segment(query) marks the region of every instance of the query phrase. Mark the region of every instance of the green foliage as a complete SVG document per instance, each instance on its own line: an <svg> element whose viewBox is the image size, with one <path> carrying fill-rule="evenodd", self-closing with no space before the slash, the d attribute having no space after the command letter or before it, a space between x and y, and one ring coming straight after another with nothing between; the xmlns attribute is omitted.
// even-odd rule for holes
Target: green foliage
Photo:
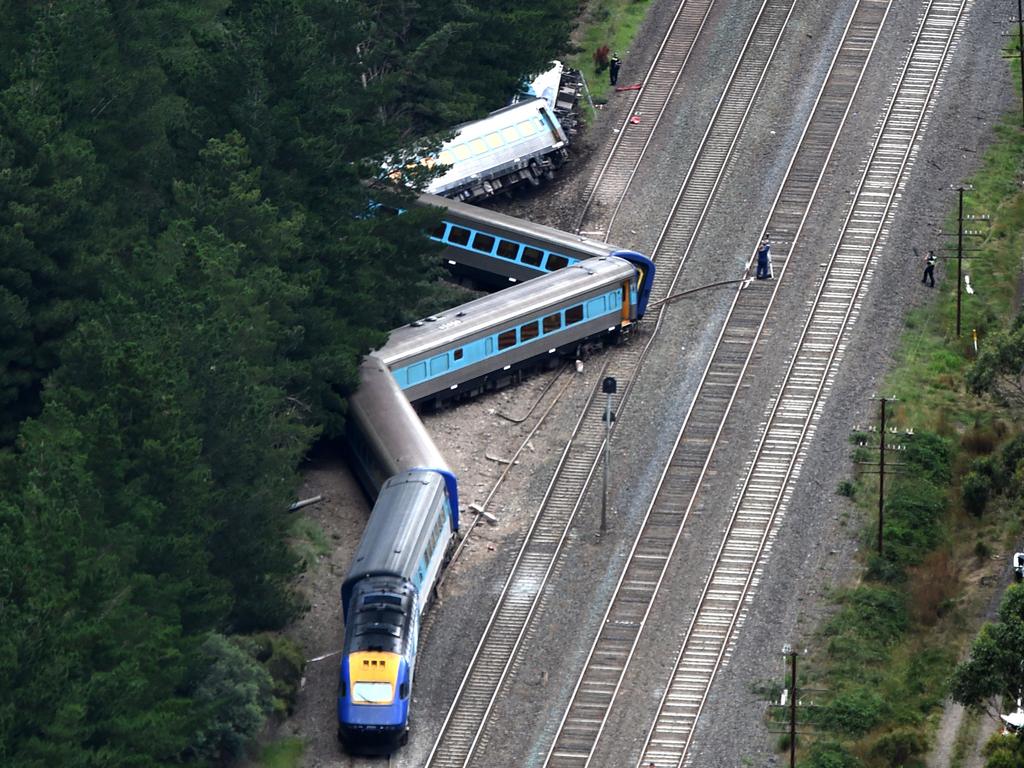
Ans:
<svg viewBox="0 0 1024 768"><path fill-rule="evenodd" d="M279 714L286 715L292 714L296 705L305 664L304 656L301 649L284 636L273 633L263 633L255 635L234 637L235 642L264 667L272 679L275 711Z"/></svg>
<svg viewBox="0 0 1024 768"><path fill-rule="evenodd" d="M808 758L799 762L800 768L860 768L861 762L853 755L839 742L832 739L823 738L813 742L810 749Z"/></svg>
<svg viewBox="0 0 1024 768"><path fill-rule="evenodd" d="M904 596L893 588L865 585L840 593L837 597L841 607L823 628L822 633L828 641L827 650L833 664L842 669L856 670L857 678L866 682L875 679L869 672L884 655L888 644L895 640L906 628L908 621Z"/></svg>
<svg viewBox="0 0 1024 768"><path fill-rule="evenodd" d="M192 742L191 751L201 759L215 761L238 756L263 725L264 720L270 709L270 694L272 682L266 670L242 649L222 635L211 634L200 648L203 664L203 676L192 692L191 700L200 714L201 727Z"/></svg>
<svg viewBox="0 0 1024 768"><path fill-rule="evenodd" d="M877 691L866 687L856 687L836 695L823 709L819 721L831 730L850 735L861 735L879 724L888 714L888 709Z"/></svg>
<svg viewBox="0 0 1024 768"><path fill-rule="evenodd" d="M990 335L982 346L977 359L967 375L967 383L973 392L991 394L999 403L1015 409L1024 408L1024 328L1024 324L1017 322L1014 328Z"/></svg>
<svg viewBox="0 0 1024 768"><path fill-rule="evenodd" d="M928 480L904 480L894 484L886 496L884 529L885 557L889 560L904 566L916 564L943 539L945 528L944 513L946 506L946 491Z"/></svg>
<svg viewBox="0 0 1024 768"><path fill-rule="evenodd" d="M914 757L923 754L927 750L928 744L923 735L918 730L902 728L892 731L882 735L871 749L871 756L885 765L892 766L898 766L907 765L909 760Z"/></svg>
<svg viewBox="0 0 1024 768"><path fill-rule="evenodd" d="M1024 742L1019 736L1011 735L996 734L990 738L983 749L983 754L986 758L985 768L1024 768Z"/></svg>
<svg viewBox="0 0 1024 768"><path fill-rule="evenodd" d="M259 765L263 768L298 768L304 749L304 744L301 739L293 737L273 742L265 747L259 759Z"/></svg>
<svg viewBox="0 0 1024 768"><path fill-rule="evenodd" d="M981 516L984 511L992 492L992 481L990 476L976 471L970 471L963 479L961 489L962 499L965 511L976 517Z"/></svg>
<svg viewBox="0 0 1024 768"><path fill-rule="evenodd" d="M1009 587L1005 593L999 611L999 620L985 625L973 643L969 659L956 667L951 679L950 688L953 698L965 706L980 708L993 696L1005 696L1012 701L1024 687L1024 665L1020 664L1024 656L1024 585L1017 584Z"/></svg>
<svg viewBox="0 0 1024 768"><path fill-rule="evenodd" d="M908 465L908 473L916 477L922 477L937 485L943 485L949 481L952 463L953 447L950 440L932 432L922 430L917 432L907 444L901 459Z"/></svg>
<svg viewBox="0 0 1024 768"><path fill-rule="evenodd" d="M449 296L434 287L438 251L422 234L438 214L420 209L386 220L367 219L366 159L501 105L524 72L539 70L565 42L575 4L566 0L445 3L160 0L139 4L68 0L58 3L6 3L0 38L0 468L0 627L0 761L6 766L152 766L217 763L239 752L271 711L289 711L301 676L302 654L279 639L230 640L227 636L281 627L303 609L288 587L301 563L288 546L297 464L317 435L340 433L360 356L394 328Z"/></svg>

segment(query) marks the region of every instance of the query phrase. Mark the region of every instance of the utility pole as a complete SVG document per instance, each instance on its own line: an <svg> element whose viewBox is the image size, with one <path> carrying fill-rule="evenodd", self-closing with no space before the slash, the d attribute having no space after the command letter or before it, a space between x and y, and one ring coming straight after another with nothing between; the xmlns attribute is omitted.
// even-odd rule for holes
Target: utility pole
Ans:
<svg viewBox="0 0 1024 768"><path fill-rule="evenodd" d="M974 251L978 248L964 248L964 238L982 236L987 233L980 230L965 230L965 222L988 222L990 218L987 214L964 214L964 192L974 189L971 185L962 184L954 188L958 191L957 244L956 249L957 271L956 304L956 336L960 339L962 331L962 294L964 281L963 268L963 260L972 256L965 255L965 251ZM940 233L947 237L951 235L948 233Z"/></svg>
<svg viewBox="0 0 1024 768"><path fill-rule="evenodd" d="M964 185L958 186L958 220L957 263L957 290L956 319L956 337L961 337L961 296L963 248L963 203Z"/></svg>
<svg viewBox="0 0 1024 768"><path fill-rule="evenodd" d="M791 682L790 721L790 768L795 768L797 705L797 652L793 649L790 654L791 660Z"/></svg>
<svg viewBox="0 0 1024 768"><path fill-rule="evenodd" d="M884 551L884 514L885 480L887 470L892 471L893 467L899 468L900 463L887 462L887 450L892 449L898 451L904 450L905 446L901 440L913 438L913 429L906 429L902 434L895 428L888 425L888 406L896 401L896 397L883 397L873 398L879 401L879 419L878 442L879 457L877 463L879 478L877 507L878 511L877 554L882 555ZM874 432L874 428L870 425L866 431L861 431L859 427L855 428L855 443L862 448L868 445L869 434ZM857 464L875 466L875 462L857 461ZM887 443L889 439L895 440L892 444Z"/></svg>
<svg viewBox="0 0 1024 768"><path fill-rule="evenodd" d="M885 429L887 399L882 396L879 400L880 404L879 479L877 551L880 557L883 553L883 533L884 511L884 481L885 473L886 427Z"/></svg>
<svg viewBox="0 0 1024 768"><path fill-rule="evenodd" d="M617 390L617 383L615 377L604 377L601 388L606 395L606 407L604 415L604 420L606 424L606 435L604 455L604 473L600 529L601 534L607 532L608 487L609 483L611 427L615 417L612 408L612 396Z"/></svg>
<svg viewBox="0 0 1024 768"><path fill-rule="evenodd" d="M1017 18L1010 21L1016 21L1018 28L1017 32L1018 42L1018 53L1013 53L1003 54L1003 58L1018 58L1020 63L1020 72L1022 80L1022 86L1024 86L1024 2L1018 0L1017 5ZM1022 125L1024 125L1024 90L1022 90Z"/></svg>

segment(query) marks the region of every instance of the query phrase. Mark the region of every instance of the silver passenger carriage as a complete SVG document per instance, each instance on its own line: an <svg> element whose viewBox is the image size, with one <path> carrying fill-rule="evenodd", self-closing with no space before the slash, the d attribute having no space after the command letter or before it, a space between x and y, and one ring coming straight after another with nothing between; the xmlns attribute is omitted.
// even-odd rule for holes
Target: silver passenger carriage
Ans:
<svg viewBox="0 0 1024 768"><path fill-rule="evenodd" d="M593 336L617 335L643 315L637 296L642 273L631 263L618 257L603 257L584 261L534 281L520 284L392 331L389 341L373 354L390 369L398 386L411 402L457 398L505 383L521 368L544 357L555 358L559 352L574 350Z"/></svg>
<svg viewBox="0 0 1024 768"><path fill-rule="evenodd" d="M426 188L426 192L466 201L487 197L514 184L524 181L536 186L544 178L551 178L554 172L568 157L568 139L552 109L543 98L535 98L500 109L482 119L457 126L455 137L443 145L437 157L427 164L440 163L450 167L443 175L433 180Z"/></svg>

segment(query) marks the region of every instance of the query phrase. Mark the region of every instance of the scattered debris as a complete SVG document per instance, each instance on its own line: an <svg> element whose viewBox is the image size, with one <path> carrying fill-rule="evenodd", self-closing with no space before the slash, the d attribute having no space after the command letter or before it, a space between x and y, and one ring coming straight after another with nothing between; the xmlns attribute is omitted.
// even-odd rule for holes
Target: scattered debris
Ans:
<svg viewBox="0 0 1024 768"><path fill-rule="evenodd" d="M471 503L467 508L467 510L479 516L481 516L487 521L492 524L497 524L498 520L494 515L488 512L481 506L475 503Z"/></svg>
<svg viewBox="0 0 1024 768"><path fill-rule="evenodd" d="M322 494L318 494L317 496L297 501L289 506L288 511L294 511L310 505L318 503L324 500L324 496Z"/></svg>

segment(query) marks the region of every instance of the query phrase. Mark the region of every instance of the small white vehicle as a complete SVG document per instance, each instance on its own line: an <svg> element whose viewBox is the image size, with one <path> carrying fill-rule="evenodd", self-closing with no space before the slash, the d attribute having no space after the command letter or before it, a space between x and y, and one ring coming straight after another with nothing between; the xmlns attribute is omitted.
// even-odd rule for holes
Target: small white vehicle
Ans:
<svg viewBox="0 0 1024 768"><path fill-rule="evenodd" d="M1012 565L1015 581L1019 582L1024 581L1024 552L1018 552L1013 555Z"/></svg>

